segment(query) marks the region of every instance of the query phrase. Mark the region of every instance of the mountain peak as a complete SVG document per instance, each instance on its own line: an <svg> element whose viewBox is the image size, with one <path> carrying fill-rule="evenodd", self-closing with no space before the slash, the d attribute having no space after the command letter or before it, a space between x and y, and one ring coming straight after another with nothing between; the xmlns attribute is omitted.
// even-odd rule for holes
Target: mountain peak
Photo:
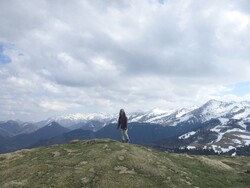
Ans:
<svg viewBox="0 0 250 188"><path fill-rule="evenodd" d="M168 113L171 111L172 112L171 110L165 110L158 108L154 108L151 112L156 115L158 115Z"/></svg>
<svg viewBox="0 0 250 188"><path fill-rule="evenodd" d="M229 103L223 102L218 100L212 99L210 100L200 107L200 109L203 109L203 111L216 111L221 109L231 104Z"/></svg>
<svg viewBox="0 0 250 188"><path fill-rule="evenodd" d="M223 103L224 103L224 102L214 99L212 99L210 100L203 105L219 105Z"/></svg>
<svg viewBox="0 0 250 188"><path fill-rule="evenodd" d="M45 126L49 127L56 127L60 126L61 128L61 125L54 121L51 122Z"/></svg>

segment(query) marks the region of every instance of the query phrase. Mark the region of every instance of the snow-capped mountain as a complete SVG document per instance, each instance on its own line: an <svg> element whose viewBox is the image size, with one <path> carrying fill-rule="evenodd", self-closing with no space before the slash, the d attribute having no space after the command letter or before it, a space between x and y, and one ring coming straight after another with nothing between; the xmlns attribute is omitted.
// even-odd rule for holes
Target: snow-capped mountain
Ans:
<svg viewBox="0 0 250 188"><path fill-rule="evenodd" d="M235 148L245 146L250 144L250 106L249 102L224 102L213 100L211 100L199 108L182 116L179 122L191 122L201 125L195 130L191 131L180 136L179 137L182 141L188 143L188 148L197 148L212 149L218 153L225 152Z"/></svg>
<svg viewBox="0 0 250 188"><path fill-rule="evenodd" d="M227 120L232 119L240 119L244 118L244 121L247 121L247 118L249 121L250 109L250 104L247 102L223 102L214 100L210 100L202 106L194 111L193 113L194 117L202 121L203 122L207 121L213 118L224 118L224 122L227 118Z"/></svg>
<svg viewBox="0 0 250 188"><path fill-rule="evenodd" d="M171 114L176 111L173 109L168 110L164 110L157 108L148 112L134 113L128 115L128 121L131 122L147 123L164 124L164 118L168 117Z"/></svg>
<svg viewBox="0 0 250 188"><path fill-rule="evenodd" d="M246 101L240 102L224 102L215 100L211 100L199 107L191 107L187 108L163 110L157 108L147 112L128 113L127 116L130 123L147 123L153 126L156 124L165 127L173 127L181 133L177 138L177 142L183 143L179 145L190 148L201 148L208 149L210 148L218 152L225 152L233 148L244 146L250 144L250 102ZM44 120L44 125L54 121L65 127L72 129L82 128L86 130L97 131L109 124L113 123L117 123L118 117L118 113L114 114L100 114L96 113L94 114L72 114L64 116L60 116L52 117L45 121Z"/></svg>
<svg viewBox="0 0 250 188"><path fill-rule="evenodd" d="M104 126L111 123L117 123L118 119L118 113L116 114L101 113L87 114L83 114L77 113L79 114L71 114L63 116L57 116L51 117L46 120L39 122L40 125L44 125L54 121L65 127L69 128L73 126L73 127L80 128L80 127L75 125L81 125L83 126L87 124L92 124L93 128L97 122L98 125L101 124ZM176 121L176 118L179 118L185 114L195 109L195 107L192 107L188 108L184 108L177 110L174 109L164 110L157 108L150 111L144 112L127 113L128 121L129 123L134 122L140 123L144 123L159 124L163 126L169 126L173 125L171 123Z"/></svg>
<svg viewBox="0 0 250 188"><path fill-rule="evenodd" d="M127 114L129 122L150 123L155 124L159 124L165 126L176 126L182 124L186 122L191 123L203 123L212 119L218 118L224 124L231 119L242 119L242 127L245 122L250 122L250 102L223 102L214 100L210 100L199 108L195 107L177 109L162 110L157 108L147 112L131 113ZM111 123L117 123L118 114L99 113L87 114L71 114L63 116L59 116L51 117L44 121L43 122L44 125L54 121L62 125L62 126L69 127L76 124L81 123L88 123L92 121L101 122L105 125Z"/></svg>
<svg viewBox="0 0 250 188"><path fill-rule="evenodd" d="M152 111L141 113L133 114L130 116L129 117L129 121L131 122L148 123L155 124L159 124L163 126L175 126L180 121L179 118L188 113L192 111L197 108L194 106L187 108L175 109L163 110L157 109L153 109Z"/></svg>
<svg viewBox="0 0 250 188"><path fill-rule="evenodd" d="M175 126L184 122L193 123L203 123L209 121L209 120L218 118L219 119L224 123L228 122L229 120L234 119L242 120L242 123L246 122L250 122L250 106L249 102L223 102L215 100L211 100L206 103L200 107L186 112L188 113L184 113L180 116L174 116L177 118L172 118L170 122L169 120L168 126L169 125Z"/></svg>
<svg viewBox="0 0 250 188"><path fill-rule="evenodd" d="M162 149L179 149L184 148L184 150L189 149L210 149L218 153L222 153L237 148L243 149L243 145L250 147L250 102L246 101L240 102L225 102L214 100L210 100L202 106L176 109L163 110L157 108L147 112L127 113L129 124L129 134L133 143L142 144L151 144ZM55 116L38 123L39 127L28 123L19 123L14 121L0 122L0 136L2 140L0 144L0 151L9 151L8 148L12 148L14 142L19 148L26 148L26 138L30 136L34 139L34 134L42 130L46 136L51 130L57 122L63 129L67 129L67 135L61 135L60 131L54 131L60 133L59 137L52 140L47 140L46 143L51 143L55 144L59 141L66 140L69 138L79 139L86 138L106 138L119 139L119 135L114 127L117 123L118 117L118 113L112 114L103 113L85 114L71 114L63 116Z"/></svg>
<svg viewBox="0 0 250 188"><path fill-rule="evenodd" d="M45 125L50 123L51 122L56 122L63 126L68 128L73 127L73 129L76 128L81 128L81 126L83 126L92 122L98 122L102 124L102 126L106 126L105 125L113 122L115 117L114 115L110 114L99 113L85 114L78 113L76 114L72 114L61 116L56 116L48 118L48 119L38 123L41 125ZM93 129L95 125L93 123Z"/></svg>

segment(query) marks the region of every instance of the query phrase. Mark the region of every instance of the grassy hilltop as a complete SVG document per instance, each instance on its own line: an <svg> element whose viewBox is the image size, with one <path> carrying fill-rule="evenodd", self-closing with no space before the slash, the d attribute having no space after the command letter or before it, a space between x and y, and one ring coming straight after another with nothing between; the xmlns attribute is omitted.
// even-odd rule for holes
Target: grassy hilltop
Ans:
<svg viewBox="0 0 250 188"><path fill-rule="evenodd" d="M150 187L154 188L163 187L173 187L180 188L184 187L209 188L230 187L235 188L240 187L245 188L250 187L250 157L241 157L199 156L191 156L183 154L173 154L157 151L149 148L131 144L125 144L107 139L99 139L101 140L78 141L74 141L69 144L46 147L27 150L23 150L13 153L0 155L0 188L29 187L43 187L76 188L80 187L107 188L140 187L145 188Z"/></svg>

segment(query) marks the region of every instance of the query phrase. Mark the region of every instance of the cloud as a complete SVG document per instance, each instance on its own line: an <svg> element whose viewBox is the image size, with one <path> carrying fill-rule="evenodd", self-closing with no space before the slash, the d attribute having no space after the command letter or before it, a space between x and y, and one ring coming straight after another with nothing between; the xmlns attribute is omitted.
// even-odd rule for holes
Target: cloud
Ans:
<svg viewBox="0 0 250 188"><path fill-rule="evenodd" d="M63 113L84 112L113 112L122 107L130 111L147 110L155 107L166 108L175 108L187 105L200 104L211 98L224 99L250 99L248 94L238 95L236 91L231 89L232 85L239 83L248 83L250 79L249 59L250 37L250 11L247 1L202 1L182 0L174 1L144 0L140 1L124 0L82 1L78 0L68 1L34 1L24 2L20 0L0 1L0 63L0 80L0 105L4 107L0 111L0 116L9 119L41 119L49 116Z"/></svg>
<svg viewBox="0 0 250 188"><path fill-rule="evenodd" d="M58 111L63 111L68 109L69 108L76 107L80 106L76 104L71 104L63 102L53 101L42 101L40 104L41 107L44 108L45 111L51 111L49 110Z"/></svg>

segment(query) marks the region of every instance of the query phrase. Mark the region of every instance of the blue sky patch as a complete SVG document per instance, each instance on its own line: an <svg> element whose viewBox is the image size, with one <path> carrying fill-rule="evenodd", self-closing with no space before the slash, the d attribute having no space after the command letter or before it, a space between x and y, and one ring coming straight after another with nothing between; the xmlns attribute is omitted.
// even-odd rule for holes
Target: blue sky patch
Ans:
<svg viewBox="0 0 250 188"><path fill-rule="evenodd" d="M6 49L4 45L0 43L0 64L7 64L11 62L10 56L9 58L8 56L4 54L4 50Z"/></svg>
<svg viewBox="0 0 250 188"><path fill-rule="evenodd" d="M159 0L157 1L161 4L164 4L166 0Z"/></svg>
<svg viewBox="0 0 250 188"><path fill-rule="evenodd" d="M231 88L233 88L230 91L222 92L221 95L231 94L239 96L243 96L250 93L250 81L246 81L248 82L239 82L234 84L226 85Z"/></svg>

